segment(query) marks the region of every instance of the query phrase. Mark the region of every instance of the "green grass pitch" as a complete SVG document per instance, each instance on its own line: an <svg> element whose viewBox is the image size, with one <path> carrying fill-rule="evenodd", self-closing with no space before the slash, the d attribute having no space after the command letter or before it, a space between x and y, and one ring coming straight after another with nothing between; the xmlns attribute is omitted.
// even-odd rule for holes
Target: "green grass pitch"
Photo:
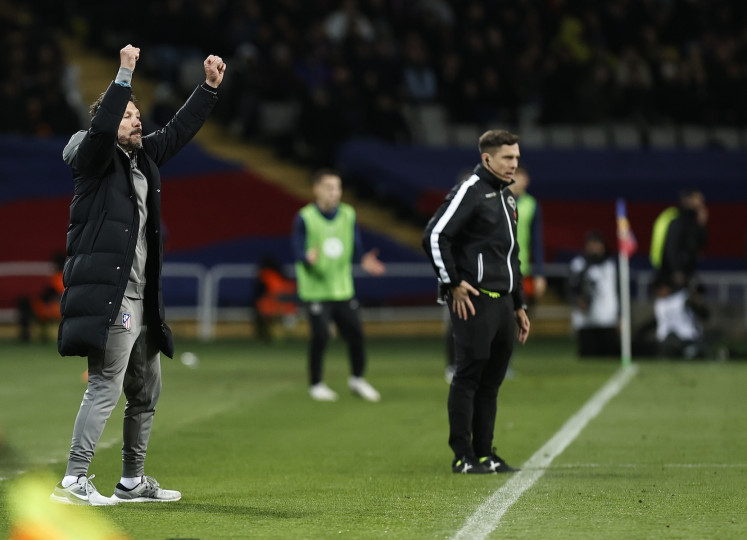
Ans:
<svg viewBox="0 0 747 540"><path fill-rule="evenodd" d="M341 394L338 403L312 403L306 391L305 342L292 340L270 345L244 340L223 340L211 344L178 340L179 352L192 351L200 362L194 370L163 357L164 385L150 444L146 471L167 488L180 489L184 498L178 503L83 509L111 521L132 539L347 538L451 538L486 499L506 482L507 476L461 476L450 473L451 454L447 444L443 342L436 338L373 338L368 340L369 379L382 393L381 403L365 403L346 392L348 368L343 344L333 340L326 361L326 382ZM644 361L637 374L505 514L490 538L587 538L591 539L698 538L747 538L747 363L669 362ZM3 435L0 460L0 538L7 538L11 525L4 499L16 480L45 472L54 484L63 475L74 417L85 387L79 376L86 366L82 358L59 358L53 345L0 343L0 425ZM513 363L517 375L503 384L495 435L499 454L518 467L549 440L617 370L620 363L607 360L579 361L569 339L531 339L526 346L518 348ZM120 476L121 402L106 428L90 470L100 491L109 496Z"/></svg>

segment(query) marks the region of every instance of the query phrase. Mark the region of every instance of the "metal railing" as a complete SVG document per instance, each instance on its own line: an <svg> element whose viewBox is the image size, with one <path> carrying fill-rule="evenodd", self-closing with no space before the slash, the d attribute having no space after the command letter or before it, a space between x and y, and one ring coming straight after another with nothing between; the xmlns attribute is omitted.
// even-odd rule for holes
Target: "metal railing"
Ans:
<svg viewBox="0 0 747 540"><path fill-rule="evenodd" d="M220 307L219 295L220 287L225 280L234 279L251 281L257 277L260 267L255 264L219 264L209 268L197 263L164 263L163 268L163 278L193 279L195 283L196 305L178 306L167 306L167 316L169 320L196 320L198 324L198 336L204 340L214 339L216 326L220 321L247 319L250 307ZM711 298L721 304L741 304L744 311L743 323L747 328L747 272L700 272L699 279L704 283ZM363 311L366 320L440 320L443 316L443 309L434 302L433 306L396 306L370 307ZM430 263L389 263L385 276L377 278L386 288L386 280L400 278L418 278L433 286L435 300L435 278ZM55 271L52 263L36 262L0 262L0 277L39 276L49 276ZM634 300L645 303L649 298L648 290L654 275L650 270L631 270L631 281L634 286ZM565 279L568 275L568 264L552 263L545 266L547 277ZM12 322L16 320L16 308L0 309L0 322ZM568 317L566 310L547 310L547 316L554 318ZM354 272L355 279L372 279L356 265ZM294 275L293 266L286 266L287 275Z"/></svg>

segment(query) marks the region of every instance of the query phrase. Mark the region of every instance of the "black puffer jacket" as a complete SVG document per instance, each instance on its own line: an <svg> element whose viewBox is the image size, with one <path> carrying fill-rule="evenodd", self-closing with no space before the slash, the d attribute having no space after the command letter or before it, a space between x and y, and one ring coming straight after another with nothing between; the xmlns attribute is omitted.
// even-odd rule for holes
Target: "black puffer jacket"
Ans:
<svg viewBox="0 0 747 540"><path fill-rule="evenodd" d="M507 183L497 178L479 164L471 177L454 187L427 225L423 237L423 246L434 267L442 284L452 287L464 280L474 287L512 296L517 309L524 304L522 277L519 266L519 249L516 237L516 200Z"/></svg>
<svg viewBox="0 0 747 540"><path fill-rule="evenodd" d="M137 202L129 160L117 147L117 132L131 95L131 88L112 83L107 90L89 130L74 134L63 152L63 158L71 167L75 187L70 209L70 223L67 234L67 257L63 273L64 291L61 302L62 319L58 336L58 349L61 355L88 356L93 350L104 351L109 329L115 322L124 294L134 257L139 220ZM161 288L162 244L160 227L161 205L161 181L158 167L165 163L190 141L203 124L217 100L217 94L199 86L166 127L142 138L143 148L137 152L138 166L148 180L148 221L146 225L148 248L146 268L145 321L151 329L160 328L159 332L148 332L163 354L173 357L174 349L171 332L164 320L164 309Z"/></svg>

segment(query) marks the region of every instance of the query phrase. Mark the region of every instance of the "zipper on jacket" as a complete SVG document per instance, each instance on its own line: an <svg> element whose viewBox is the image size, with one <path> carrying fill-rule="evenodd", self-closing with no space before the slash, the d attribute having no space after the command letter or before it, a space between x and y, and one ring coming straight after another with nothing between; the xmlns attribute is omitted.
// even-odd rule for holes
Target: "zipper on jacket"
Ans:
<svg viewBox="0 0 747 540"><path fill-rule="evenodd" d="M515 241L510 214L506 206L506 202L503 191L501 189L501 199L507 223L509 235L511 240L511 244L506 257L506 261L509 277L509 284L508 293L512 292L514 287L514 275L511 263L511 257L513 253L515 245Z"/></svg>
<svg viewBox="0 0 747 540"><path fill-rule="evenodd" d="M120 280L117 291L122 290L122 295L119 306L113 306L112 310L109 317L109 325L112 325L118 315L127 282L129 279L129 271L123 271L120 276ZM137 237L138 227L134 225L137 218L135 216L139 216L138 202L136 203L135 210L135 214L133 217L133 221L130 225L130 229L134 232L130 232L125 253L125 261L134 237L137 243ZM137 194L134 190L134 181L132 173L132 169L130 169L130 179L131 193L137 202ZM130 270L132 267L132 262L130 265Z"/></svg>
<svg viewBox="0 0 747 540"><path fill-rule="evenodd" d="M483 279L484 268L483 263L483 255L484 254L480 253L478 254L477 267L478 272L477 279L477 283L481 283Z"/></svg>

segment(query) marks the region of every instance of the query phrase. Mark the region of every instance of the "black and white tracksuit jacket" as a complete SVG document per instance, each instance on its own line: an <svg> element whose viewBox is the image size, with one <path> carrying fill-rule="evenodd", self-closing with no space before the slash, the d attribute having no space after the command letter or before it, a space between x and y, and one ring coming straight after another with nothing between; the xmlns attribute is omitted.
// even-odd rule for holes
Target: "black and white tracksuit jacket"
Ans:
<svg viewBox="0 0 747 540"><path fill-rule="evenodd" d="M513 297L515 308L518 309L524 305L523 285L519 262L519 250L516 233L517 221L516 199L509 188L510 184L499 179L479 164L471 176L453 188L426 227L422 244L444 289L454 287L464 280L476 288Z"/></svg>

